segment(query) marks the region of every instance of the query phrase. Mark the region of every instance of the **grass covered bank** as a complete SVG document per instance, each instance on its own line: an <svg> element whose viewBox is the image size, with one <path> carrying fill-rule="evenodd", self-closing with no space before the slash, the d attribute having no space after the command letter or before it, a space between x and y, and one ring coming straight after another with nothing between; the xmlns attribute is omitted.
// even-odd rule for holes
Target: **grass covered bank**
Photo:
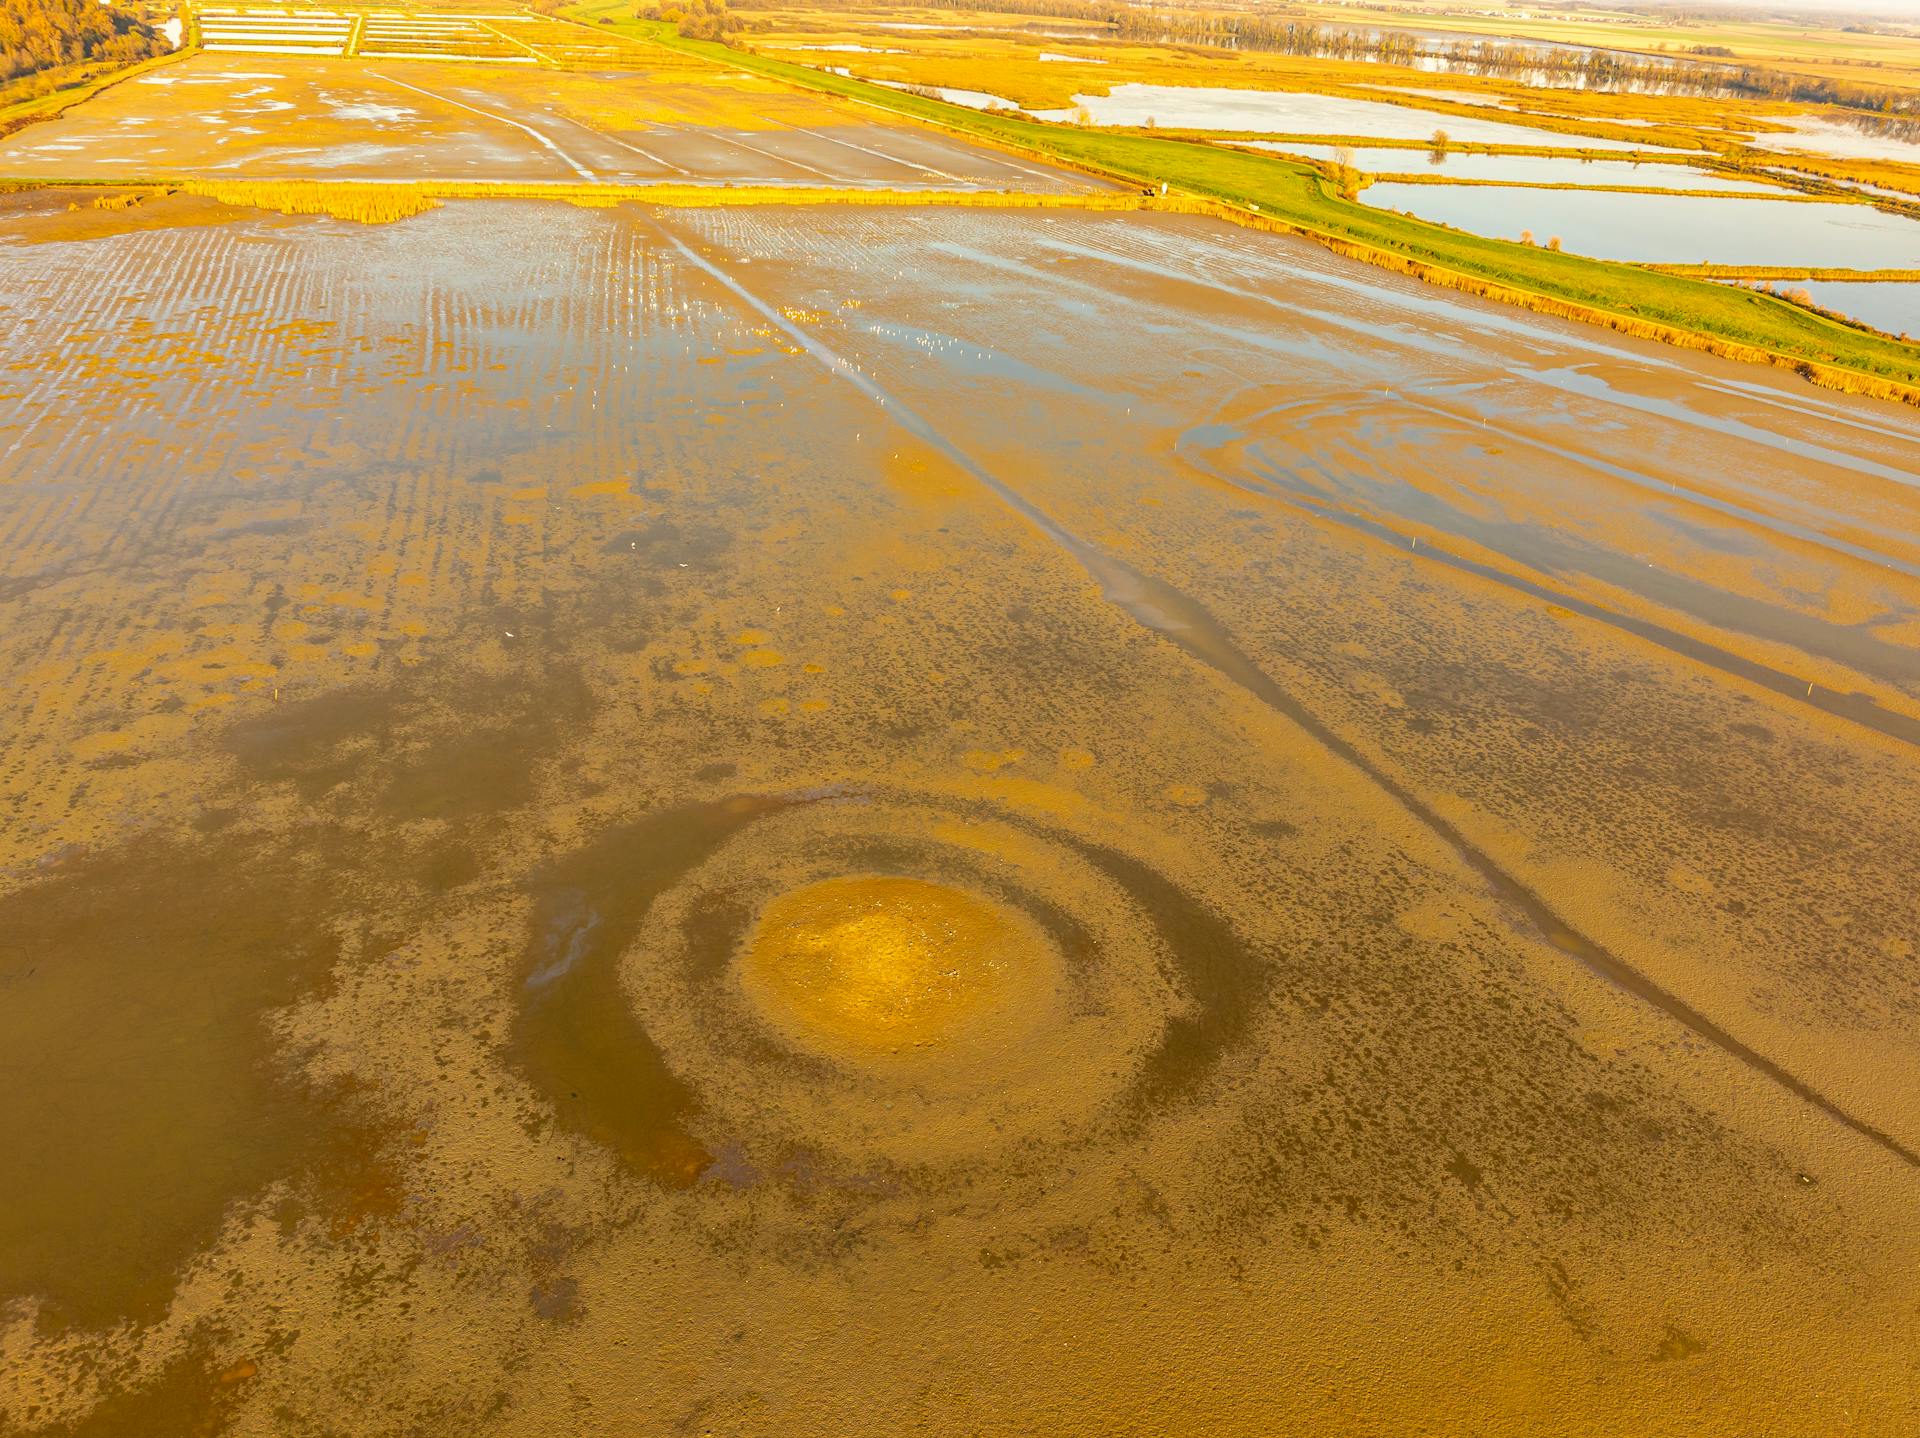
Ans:
<svg viewBox="0 0 1920 1438"><path fill-rule="evenodd" d="M574 18L724 64L936 124L956 132L1157 188L1163 184L1240 222L1312 237L1341 253L1460 290L1654 339L1747 360L1791 367L1825 386L1920 404L1920 348L1819 315L1775 297L1630 265L1604 262L1469 234L1343 200L1326 174L1306 164L1146 132L1053 125L1002 113L982 112L678 34L665 24L620 17L626 6L611 0L591 0L568 11Z"/></svg>

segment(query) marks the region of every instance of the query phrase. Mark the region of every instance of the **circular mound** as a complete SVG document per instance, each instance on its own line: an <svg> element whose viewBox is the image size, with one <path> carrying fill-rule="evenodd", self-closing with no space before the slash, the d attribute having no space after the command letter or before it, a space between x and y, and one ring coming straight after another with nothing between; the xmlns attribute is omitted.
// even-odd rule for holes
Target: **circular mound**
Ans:
<svg viewBox="0 0 1920 1438"><path fill-rule="evenodd" d="M776 896L763 907L741 950L735 973L750 1002L795 1044L855 1064L939 1059L958 1048L1029 1029L1044 1020L1060 995L1061 957L1033 920L978 893L900 875L866 874L824 879Z"/></svg>

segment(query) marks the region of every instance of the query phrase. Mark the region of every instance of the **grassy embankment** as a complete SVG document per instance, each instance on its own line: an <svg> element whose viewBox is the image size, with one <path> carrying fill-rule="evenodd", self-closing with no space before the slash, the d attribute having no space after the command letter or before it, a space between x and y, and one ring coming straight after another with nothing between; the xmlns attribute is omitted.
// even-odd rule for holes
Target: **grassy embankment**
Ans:
<svg viewBox="0 0 1920 1438"><path fill-rule="evenodd" d="M571 12L634 37L931 123L981 140L1157 188L1164 182L1173 192L1153 207L1216 214L1243 224L1311 237L1340 253L1459 290L1673 344L1794 369L1823 386L1920 404L1920 348L1830 319L1772 296L1689 278L1476 236L1344 201L1323 172L1303 164L1143 132L1046 124L1002 113L982 112L682 36L662 24L614 17L617 0L591 0Z"/></svg>
<svg viewBox="0 0 1920 1438"><path fill-rule="evenodd" d="M1683 157L1652 151L1593 150L1589 141L1604 139L1690 151L1685 159L1715 170L1776 182L1839 202L1866 203L1920 216L1920 200L1863 196L1834 182L1862 182L1920 197L1920 167L1891 161L1843 160L1761 149L1773 134L1790 133L1789 116L1818 112L1843 121L1849 113L1778 100L1537 88L1521 78L1466 74L1429 75L1370 62L1105 40L1090 42L1051 38L1054 60L1042 61L1029 35L989 28L958 33L888 32L873 52L830 53L815 46L876 41L858 14L809 9L757 14L750 42L761 54L822 67L832 64L868 81L959 87L1002 95L1028 111L1071 108L1076 94L1105 95L1124 82L1294 92L1409 107L1440 129L1453 122L1493 118L1564 135L1564 145L1525 150L1529 153L1589 152L1592 158L1674 161ZM1362 148L1402 142L1357 136L1243 134L1230 138L1310 140ZM1173 138L1228 139L1224 131L1198 136L1161 118L1160 132ZM989 12L951 11L945 16L958 24L1003 20ZM1511 114L1490 114L1487 105L1507 106ZM1488 148L1455 143L1462 151Z"/></svg>
<svg viewBox="0 0 1920 1438"><path fill-rule="evenodd" d="M834 66L873 83L957 87L1002 95L1026 111L1069 110L1080 95L1101 96L1126 83L1295 93L1409 108L1436 128L1494 119L1563 136L1563 144L1531 152L1583 151L1598 159L1685 160L1716 171L1748 177L1839 203L1867 204L1920 219L1920 166L1881 161L1819 159L1764 147L1792 131L1791 117L1813 114L1844 122L1858 113L1778 99L1614 92L1530 85L1523 77L1456 73L1439 76L1373 62L1117 40L1047 40L1051 56L1043 61L1029 34L990 27L956 32L885 32L884 43L868 51L830 52L818 46L876 41L857 14L809 9L757 13L749 41L760 54L819 67ZM1397 142L1353 136L1242 134L1235 139L1314 141L1365 149ZM1228 134L1185 131L1162 115L1159 132L1170 137L1226 140ZM1000 19L990 12L949 11L946 16L961 25ZM1845 181L1881 186L1901 195L1876 197L1847 187ZM1592 148L1605 139L1636 146L1632 153ZM1643 149L1646 145L1689 152L1684 156ZM1461 183L1439 175L1433 183Z"/></svg>

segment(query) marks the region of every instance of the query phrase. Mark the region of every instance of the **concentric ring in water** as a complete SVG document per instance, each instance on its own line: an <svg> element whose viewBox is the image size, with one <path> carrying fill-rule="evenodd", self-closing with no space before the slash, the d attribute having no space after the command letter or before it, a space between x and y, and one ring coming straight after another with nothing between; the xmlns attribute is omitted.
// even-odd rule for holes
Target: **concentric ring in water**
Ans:
<svg viewBox="0 0 1920 1438"><path fill-rule="evenodd" d="M620 989L631 1013L698 1111L693 1120L702 1141L772 1163L798 1150L864 1173L876 1166L976 1163L1021 1146L1076 1140L1101 1130L1194 1002L1155 916L1074 838L934 795L853 794L761 807L667 884L638 919L619 959Z"/></svg>

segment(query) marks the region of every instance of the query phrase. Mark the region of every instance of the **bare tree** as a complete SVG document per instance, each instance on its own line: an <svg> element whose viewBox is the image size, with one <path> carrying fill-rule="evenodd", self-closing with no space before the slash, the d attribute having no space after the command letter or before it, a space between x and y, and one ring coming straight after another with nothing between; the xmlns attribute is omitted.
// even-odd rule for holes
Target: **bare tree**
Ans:
<svg viewBox="0 0 1920 1438"><path fill-rule="evenodd" d="M1354 156L1349 148L1343 146L1336 149L1334 155L1335 179L1340 197L1351 200L1356 197L1360 186L1361 175L1354 163Z"/></svg>

